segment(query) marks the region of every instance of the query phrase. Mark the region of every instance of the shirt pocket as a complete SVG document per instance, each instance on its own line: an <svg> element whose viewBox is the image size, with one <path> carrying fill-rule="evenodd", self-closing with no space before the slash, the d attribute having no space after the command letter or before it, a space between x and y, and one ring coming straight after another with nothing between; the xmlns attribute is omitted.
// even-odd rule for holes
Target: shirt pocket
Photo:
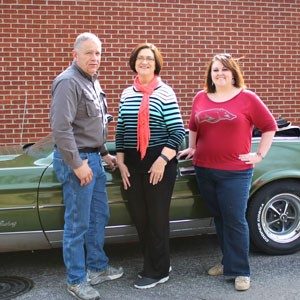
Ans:
<svg viewBox="0 0 300 300"><path fill-rule="evenodd" d="M83 95L82 104L83 102L85 112L87 117L99 117L100 115L100 107L99 100L93 97L93 95L87 91L84 91Z"/></svg>

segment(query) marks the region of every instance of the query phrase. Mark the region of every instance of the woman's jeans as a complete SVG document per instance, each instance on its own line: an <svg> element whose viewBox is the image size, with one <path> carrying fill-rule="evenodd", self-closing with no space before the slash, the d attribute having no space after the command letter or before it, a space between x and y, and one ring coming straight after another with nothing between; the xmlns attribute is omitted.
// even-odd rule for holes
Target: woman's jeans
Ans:
<svg viewBox="0 0 300 300"><path fill-rule="evenodd" d="M88 158L88 164L93 173L93 179L88 185L80 186L80 181L70 167L65 164L60 153L56 149L54 152L53 167L56 173L58 180L62 183L64 203L65 205L63 245L63 253L64 261L67 271L67 280L68 284L77 284L86 281L86 269L94 271L101 271L107 268L108 263L108 259L103 249L105 232L105 227L109 218L109 210L106 189L106 176L102 164L100 155L97 153L81 153L80 155L83 160Z"/></svg>
<svg viewBox="0 0 300 300"><path fill-rule="evenodd" d="M238 171L228 171L204 168L195 166L196 177L201 198L205 201L214 218L216 230L223 254L222 263L224 267L224 275L229 276L250 276L249 255L249 230L246 218L246 211L251 181L253 173L253 169Z"/></svg>

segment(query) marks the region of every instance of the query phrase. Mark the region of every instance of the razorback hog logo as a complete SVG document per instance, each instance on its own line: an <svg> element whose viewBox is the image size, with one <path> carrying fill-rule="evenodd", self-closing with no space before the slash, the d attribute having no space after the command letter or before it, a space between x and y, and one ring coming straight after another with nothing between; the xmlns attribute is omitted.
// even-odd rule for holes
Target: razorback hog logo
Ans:
<svg viewBox="0 0 300 300"><path fill-rule="evenodd" d="M200 123L206 122L211 123L216 123L223 120L231 120L236 118L236 115L234 115L228 111L222 108L220 109L215 109L207 110L199 112L196 116L197 121Z"/></svg>

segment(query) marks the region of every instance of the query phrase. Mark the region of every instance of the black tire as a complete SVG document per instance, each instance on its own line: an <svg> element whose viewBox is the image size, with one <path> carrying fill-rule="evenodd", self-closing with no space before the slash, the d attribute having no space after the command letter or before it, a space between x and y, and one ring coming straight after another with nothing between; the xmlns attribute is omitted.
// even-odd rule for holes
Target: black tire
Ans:
<svg viewBox="0 0 300 300"><path fill-rule="evenodd" d="M300 250L300 181L294 180L283 180L274 182L267 185L262 188L251 198L248 206L247 217L249 225L251 242L259 250L272 255L290 254Z"/></svg>

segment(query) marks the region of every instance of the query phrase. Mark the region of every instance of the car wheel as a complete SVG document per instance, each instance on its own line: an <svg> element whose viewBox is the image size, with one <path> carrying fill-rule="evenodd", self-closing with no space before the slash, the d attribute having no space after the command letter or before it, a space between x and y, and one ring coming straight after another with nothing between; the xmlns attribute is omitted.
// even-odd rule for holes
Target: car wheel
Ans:
<svg viewBox="0 0 300 300"><path fill-rule="evenodd" d="M290 254L295 252L300 249L300 182L295 180L282 180L267 185L259 190L251 199L248 207L247 216L249 225L251 241L256 248L268 254L273 254L277 255L284 254Z"/></svg>

